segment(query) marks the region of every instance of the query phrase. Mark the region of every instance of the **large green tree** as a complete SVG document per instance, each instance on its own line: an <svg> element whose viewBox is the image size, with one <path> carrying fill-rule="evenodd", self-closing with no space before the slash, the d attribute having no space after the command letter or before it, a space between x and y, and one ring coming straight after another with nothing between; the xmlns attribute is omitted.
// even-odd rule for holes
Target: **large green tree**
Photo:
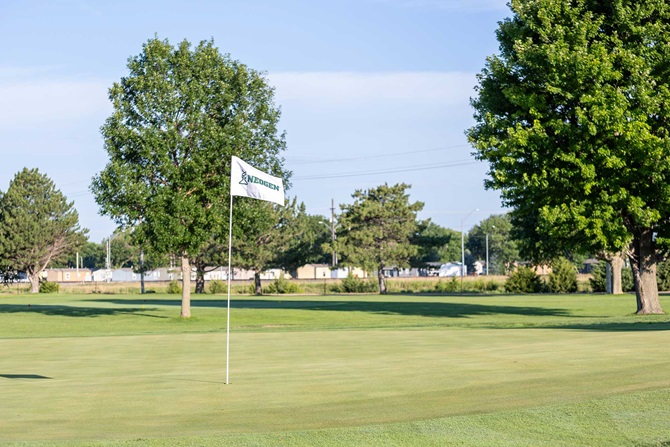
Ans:
<svg viewBox="0 0 670 447"><path fill-rule="evenodd" d="M423 202L410 203L407 191L409 185L402 183L391 186L385 184L369 190L358 190L352 195L354 203L341 205L342 212L339 221L341 229L338 235L337 245L346 265L363 268L369 271L377 271L380 294L386 294L386 287L383 269L390 266L407 267L411 258L417 254L419 248L410 241L417 231L417 213L423 209Z"/></svg>
<svg viewBox="0 0 670 447"><path fill-rule="evenodd" d="M297 229L295 225L295 218L298 208L296 198L283 207L271 203L248 199L239 199L240 206L257 205L257 211L262 218L246 222L234 223L237 230L233 236L233 262L236 267L254 271L254 290L257 295L262 295L261 273L267 269L281 267L283 254L291 244L297 234Z"/></svg>
<svg viewBox="0 0 670 447"><path fill-rule="evenodd" d="M26 272L31 285L31 293L38 293L40 273L56 258L73 252L86 242L86 230L80 229L78 214L73 205L55 186L52 180L37 170L25 168L14 176L5 194L0 196L0 261L3 271Z"/></svg>
<svg viewBox="0 0 670 447"><path fill-rule="evenodd" d="M304 203L292 204L289 210L291 219L290 228L291 237L283 251L279 255L279 265L287 271L294 271L299 267L309 263L318 264L332 263L332 251L322 249L328 245L332 239L329 221L324 216L307 214Z"/></svg>
<svg viewBox="0 0 670 447"><path fill-rule="evenodd" d="M475 259L481 259L485 260L487 255L487 235L488 237L489 274L508 274L515 262L521 261L517 242L512 233L513 229L509 214L503 214L501 215L493 215L483 220L469 231L467 241L467 247L470 251Z"/></svg>
<svg viewBox="0 0 670 447"><path fill-rule="evenodd" d="M461 239L460 232L455 230L443 227L427 219L426 221L418 222L417 231L411 238L412 243L417 246L418 252L410 261L411 265L415 267L425 266L429 263L445 263L455 261L461 257Z"/></svg>
<svg viewBox="0 0 670 447"><path fill-rule="evenodd" d="M92 188L102 213L111 217L122 227L134 227L134 236L142 245L149 244L155 253L176 253L181 259L183 283L181 317L190 317L190 259L198 255L213 235L226 233L228 223L231 158L234 154L262 170L287 180L288 172L284 169L281 154L285 147L285 138L277 129L280 113L273 100L274 92L262 74L219 52L212 41L204 41L193 48L187 40L173 47L168 41L155 38L148 41L139 55L128 59L128 75L113 85L109 92L114 111L102 128L105 149L109 156L109 162L103 171L94 178ZM235 208L235 222L252 221L258 218L255 204Z"/></svg>
<svg viewBox="0 0 670 447"><path fill-rule="evenodd" d="M195 293L205 293L205 274L217 269L222 265L227 265L227 258L228 252L226 238L213 235L197 255L192 258L192 263L195 268L196 276L196 282Z"/></svg>
<svg viewBox="0 0 670 447"><path fill-rule="evenodd" d="M479 77L478 95L473 101L476 124L467 132L481 159L490 162L490 178L486 185L500 190L504 203L512 209L513 218L517 217L541 238L555 237L593 252L625 253L631 263L635 279L638 314L661 313L656 281L655 233L665 234L670 216L670 134L668 130L670 106L670 3L663 0L613 1L579 0L511 0L512 16L500 23L497 35L501 52L489 58Z"/></svg>

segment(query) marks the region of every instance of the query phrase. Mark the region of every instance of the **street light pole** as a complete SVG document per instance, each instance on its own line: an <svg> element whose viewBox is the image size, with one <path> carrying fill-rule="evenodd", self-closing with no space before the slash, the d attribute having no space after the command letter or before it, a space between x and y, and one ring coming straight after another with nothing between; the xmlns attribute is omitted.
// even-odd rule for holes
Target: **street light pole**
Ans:
<svg viewBox="0 0 670 447"><path fill-rule="evenodd" d="M489 234L487 231L486 236L486 276L490 275L489 274ZM490 229L495 229L495 225L494 225L490 227L492 228Z"/></svg>

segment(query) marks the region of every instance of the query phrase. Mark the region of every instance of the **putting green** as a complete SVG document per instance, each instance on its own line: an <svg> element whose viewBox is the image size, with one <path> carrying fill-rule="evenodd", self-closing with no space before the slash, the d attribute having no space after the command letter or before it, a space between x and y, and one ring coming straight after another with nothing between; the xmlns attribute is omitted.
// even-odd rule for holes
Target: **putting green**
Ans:
<svg viewBox="0 0 670 447"><path fill-rule="evenodd" d="M187 323L177 320L175 302L158 296L147 301L134 296L94 299L88 296L60 296L27 308L23 298L0 299L0 350L0 443L16 446L151 445L571 445L655 445L670 440L670 415L665 404L670 396L670 325L666 316L641 318L620 312L631 303L622 298L578 296L562 297L348 297L238 300L231 340L231 384L225 385L225 313L219 298L195 309L196 318Z"/></svg>
<svg viewBox="0 0 670 447"><path fill-rule="evenodd" d="M219 334L196 334L4 340L0 348L3 404L0 408L0 419L10 430L2 437L7 440L74 439L123 439L285 431L392 423L554 405L643 390L670 388L669 332L615 333L536 329L528 330L287 332L264 334L245 333L232 336L231 383L225 386L225 338Z"/></svg>

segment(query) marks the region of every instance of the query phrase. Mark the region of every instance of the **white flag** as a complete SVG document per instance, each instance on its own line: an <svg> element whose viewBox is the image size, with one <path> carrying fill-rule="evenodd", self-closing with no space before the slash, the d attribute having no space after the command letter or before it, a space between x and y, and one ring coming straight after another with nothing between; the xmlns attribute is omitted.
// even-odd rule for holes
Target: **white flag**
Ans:
<svg viewBox="0 0 670 447"><path fill-rule="evenodd" d="M233 156L231 167L231 195L247 197L273 202L283 206L285 205L284 190L283 183L281 178L275 177L255 168L237 157Z"/></svg>

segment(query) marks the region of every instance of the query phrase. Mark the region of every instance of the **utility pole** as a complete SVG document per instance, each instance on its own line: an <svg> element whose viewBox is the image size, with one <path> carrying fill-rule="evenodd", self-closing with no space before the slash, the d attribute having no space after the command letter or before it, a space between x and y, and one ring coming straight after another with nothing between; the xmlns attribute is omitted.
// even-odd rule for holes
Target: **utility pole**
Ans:
<svg viewBox="0 0 670 447"><path fill-rule="evenodd" d="M334 197L331 200L331 241L333 249L332 254L332 267L335 268L337 264L337 254L335 248L335 216Z"/></svg>
<svg viewBox="0 0 670 447"><path fill-rule="evenodd" d="M111 238L113 237L109 236L111 237L107 239L106 244L106 252L107 250L106 257L106 282L110 282L111 280L111 253L110 255L111 249Z"/></svg>

